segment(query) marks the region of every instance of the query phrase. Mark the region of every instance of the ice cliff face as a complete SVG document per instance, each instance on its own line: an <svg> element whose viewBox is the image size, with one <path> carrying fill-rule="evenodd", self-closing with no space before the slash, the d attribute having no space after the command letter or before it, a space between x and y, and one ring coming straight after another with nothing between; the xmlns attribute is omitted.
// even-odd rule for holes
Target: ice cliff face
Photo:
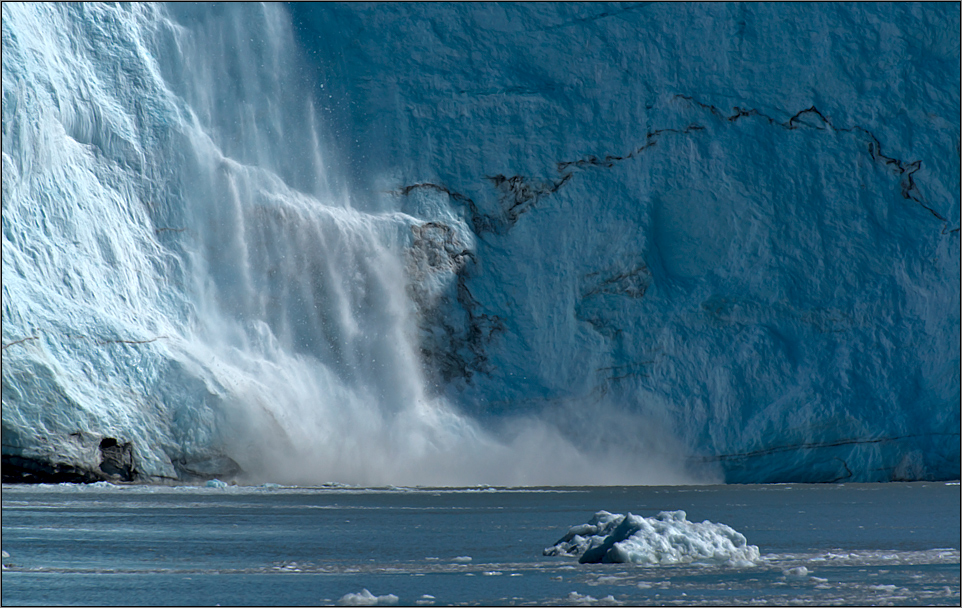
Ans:
<svg viewBox="0 0 962 608"><path fill-rule="evenodd" d="M147 479L246 472L250 479L376 483L612 483L684 481L718 474L734 482L935 479L959 476L959 11L957 5L318 5L202 8L3 5L3 465L105 473L105 469Z"/></svg>
<svg viewBox="0 0 962 608"><path fill-rule="evenodd" d="M304 43L338 58L326 66L326 86L353 102L347 112L356 134L352 165L370 169L363 181L381 184L403 206L441 199L460 211L477 243L442 302L430 310L451 325L428 324L428 355L457 398L481 416L527 408L551 411L573 433L625 445L653 426L682 437L696 460L721 462L729 480L746 481L914 478L958 474L959 210L958 43L952 29L959 11L918 6L652 5L382 7L295 13Z"/></svg>

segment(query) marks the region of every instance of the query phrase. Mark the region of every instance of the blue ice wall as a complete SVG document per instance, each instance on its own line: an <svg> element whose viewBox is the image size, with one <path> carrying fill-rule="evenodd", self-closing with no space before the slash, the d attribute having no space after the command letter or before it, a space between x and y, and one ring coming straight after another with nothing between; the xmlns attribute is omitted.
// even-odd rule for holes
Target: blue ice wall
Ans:
<svg viewBox="0 0 962 608"><path fill-rule="evenodd" d="M427 307L451 326L426 323L430 355L453 397L480 417L527 409L546 413L589 441L630 445L652 424L683 439L693 460L719 462L728 481L867 480L959 475L959 12L957 6L869 4L654 4L362 6L293 9L301 43L326 60L317 70L326 87L350 102L336 109L355 137L346 148L362 184L395 194L382 204L414 207L438 199L459 210L478 243L444 299Z"/></svg>

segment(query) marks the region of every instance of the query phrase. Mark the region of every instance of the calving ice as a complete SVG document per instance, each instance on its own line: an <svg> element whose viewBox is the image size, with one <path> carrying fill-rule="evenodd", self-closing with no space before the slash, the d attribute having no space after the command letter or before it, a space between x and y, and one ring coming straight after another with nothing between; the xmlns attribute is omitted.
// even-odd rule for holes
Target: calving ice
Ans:
<svg viewBox="0 0 962 608"><path fill-rule="evenodd" d="M258 5L130 6L3 4L3 467L5 480L194 480L215 478L289 483L534 484L933 480L959 477L959 98L958 9L951 5L798 5L791 20L778 5Z"/></svg>

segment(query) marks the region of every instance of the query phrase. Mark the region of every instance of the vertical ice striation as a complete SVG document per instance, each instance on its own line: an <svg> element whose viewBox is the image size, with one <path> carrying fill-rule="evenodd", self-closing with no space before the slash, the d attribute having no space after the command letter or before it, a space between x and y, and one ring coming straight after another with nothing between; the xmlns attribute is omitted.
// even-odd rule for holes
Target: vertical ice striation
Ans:
<svg viewBox="0 0 962 608"><path fill-rule="evenodd" d="M4 475L8 470L8 455L97 469L101 436L137 443L144 472L173 475L165 450L178 456L186 437L179 436L171 422L189 402L168 410L158 391L179 369L176 356L192 309L184 291L188 272L183 259L162 243L183 226L168 202L178 187L156 150L177 147L177 130L170 127L186 121L185 109L164 87L156 60L143 45L153 37L176 36L154 6L130 7L4 4L3 11L3 419ZM199 410L195 421L182 427L199 436L210 435L213 423Z"/></svg>
<svg viewBox="0 0 962 608"><path fill-rule="evenodd" d="M286 8L279 5L129 5L3 4L3 475L45 473L52 479L228 477L302 483L666 483L723 470L731 481L927 479L958 476L959 376L959 46L943 22L958 23L958 6L526 5L323 5Z"/></svg>

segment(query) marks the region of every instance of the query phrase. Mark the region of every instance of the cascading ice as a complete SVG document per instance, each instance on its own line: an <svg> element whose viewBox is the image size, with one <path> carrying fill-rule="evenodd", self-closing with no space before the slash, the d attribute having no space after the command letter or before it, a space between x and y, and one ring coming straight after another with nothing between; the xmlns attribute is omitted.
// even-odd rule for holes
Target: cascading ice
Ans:
<svg viewBox="0 0 962 608"><path fill-rule="evenodd" d="M322 118L340 99L317 102L284 7L277 5L128 6L3 4L3 446L5 479L58 481L231 479L298 483L345 482L361 484L596 483L639 481L629 467L607 466L603 475L568 442L534 418L507 424L508 432L498 438L464 415L426 380L417 318L450 293L473 246L473 234L444 199L409 200L393 209L351 194L329 140L336 125ZM672 471L654 482L680 478Z"/></svg>

